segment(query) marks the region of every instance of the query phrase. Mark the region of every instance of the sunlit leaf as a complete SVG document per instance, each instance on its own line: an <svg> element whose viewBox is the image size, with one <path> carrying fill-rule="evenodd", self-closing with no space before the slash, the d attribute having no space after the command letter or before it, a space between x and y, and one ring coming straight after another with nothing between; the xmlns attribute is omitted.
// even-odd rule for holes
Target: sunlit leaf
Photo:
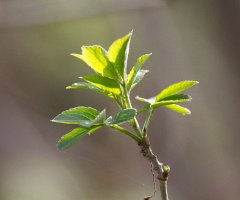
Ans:
<svg viewBox="0 0 240 200"><path fill-rule="evenodd" d="M80 59L85 62L83 56L79 54L73 53L69 54Z"/></svg>
<svg viewBox="0 0 240 200"><path fill-rule="evenodd" d="M129 34L124 37L117 40L111 45L108 51L108 58L111 63L112 63L121 78L124 78L125 74L126 74L127 62L129 50L130 41L132 33L131 31Z"/></svg>
<svg viewBox="0 0 240 200"><path fill-rule="evenodd" d="M132 85L130 89L132 89L142 80L144 76L148 71L149 70L139 70Z"/></svg>
<svg viewBox="0 0 240 200"><path fill-rule="evenodd" d="M191 101L191 97L189 95L181 94L176 94L178 95L174 95L167 97L164 99L158 102L156 102L156 96L148 99L143 98L139 97L136 97L136 99L137 99L144 102L149 103L143 107L138 113L144 112L149 110L149 106L153 108L154 109L159 108L157 107L164 106L179 103L187 102Z"/></svg>
<svg viewBox="0 0 240 200"><path fill-rule="evenodd" d="M188 100L189 102L192 98L188 95L182 94L177 94L175 95L169 96L163 99L162 99L159 101L158 102L167 101L183 100ZM157 104L157 100L156 102Z"/></svg>
<svg viewBox="0 0 240 200"><path fill-rule="evenodd" d="M139 71L140 70L142 66L149 57L152 54L147 54L145 55L144 55L140 57L135 65L132 69L129 75L128 74L127 86L128 92L132 88L134 83L136 84L142 79L144 75L147 71L146 70L144 74L142 70L142 78L139 77L140 76ZM138 80L136 82L136 78L138 74Z"/></svg>
<svg viewBox="0 0 240 200"><path fill-rule="evenodd" d="M119 86L118 82L112 79L105 77L94 75L89 75L91 76L86 76L81 78L88 82L97 87L107 92L112 93L116 95L120 95L121 93L120 84Z"/></svg>
<svg viewBox="0 0 240 200"><path fill-rule="evenodd" d="M180 100L169 100L157 102L151 105L152 108L155 109L161 106L166 106L167 105L179 103L188 102L191 100L189 99L182 99Z"/></svg>
<svg viewBox="0 0 240 200"><path fill-rule="evenodd" d="M154 104L156 100L156 96L154 97L150 97L152 98L146 99L138 96L136 97L135 98L141 101L146 102L150 104Z"/></svg>
<svg viewBox="0 0 240 200"><path fill-rule="evenodd" d="M184 115L187 114L191 114L191 111L188 109L184 107L179 106L179 105L172 104L170 105L166 105L162 107L166 107L172 110L182 114Z"/></svg>
<svg viewBox="0 0 240 200"><path fill-rule="evenodd" d="M89 89L99 93L103 94L112 98L113 98L112 94L109 92L103 90L95 86L90 83L82 82L78 82L80 83L75 83L70 86L69 86L65 89L79 89L77 88Z"/></svg>
<svg viewBox="0 0 240 200"><path fill-rule="evenodd" d="M83 46L82 49L82 55L76 54L70 54L72 55L79 58L85 62L97 73L102 76L109 77L113 79L118 80L118 77L116 72L112 64L108 59L107 55L107 51L100 46Z"/></svg>
<svg viewBox="0 0 240 200"><path fill-rule="evenodd" d="M199 83L196 81L183 81L172 85L165 89L157 96L156 100L157 102L169 96L175 95L176 94L197 84Z"/></svg>

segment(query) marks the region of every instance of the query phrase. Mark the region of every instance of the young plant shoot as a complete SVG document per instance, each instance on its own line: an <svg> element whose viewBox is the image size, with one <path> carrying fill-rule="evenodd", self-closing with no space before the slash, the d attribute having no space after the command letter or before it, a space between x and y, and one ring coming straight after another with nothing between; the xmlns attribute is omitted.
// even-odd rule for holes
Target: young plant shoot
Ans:
<svg viewBox="0 0 240 200"><path fill-rule="evenodd" d="M69 148L86 135L92 133L105 126L119 131L127 135L132 139L136 141L140 148L143 156L148 159L156 173L156 176L159 181L162 200L168 200L167 185L167 181L170 170L170 166L164 166L153 153L148 138L148 126L155 110L161 107L165 107L182 114L190 114L190 110L184 107L177 105L184 102L190 102L191 97L181 92L199 83L198 82L189 80L176 83L168 87L158 94L150 98L135 97L146 104L139 110L132 106L130 99L130 93L141 80L148 71L141 68L151 54L145 54L139 58L129 74L127 74L127 63L132 32L127 35L115 41L110 47L108 51L100 46L82 46L82 54L71 54L86 63L95 73L92 75L81 77L82 81L67 87L67 89L74 89L83 88L92 90L107 96L117 103L121 110L115 117L107 116L106 110L100 111L90 107L85 107L81 106L64 111L52 120L54 122L68 124L77 124L80 126L64 136L59 140L57 147L61 150ZM142 127L138 124L137 117L141 112L147 112L147 116L145 122ZM127 130L120 125L127 122L133 127L133 131ZM145 197L146 200L152 197Z"/></svg>

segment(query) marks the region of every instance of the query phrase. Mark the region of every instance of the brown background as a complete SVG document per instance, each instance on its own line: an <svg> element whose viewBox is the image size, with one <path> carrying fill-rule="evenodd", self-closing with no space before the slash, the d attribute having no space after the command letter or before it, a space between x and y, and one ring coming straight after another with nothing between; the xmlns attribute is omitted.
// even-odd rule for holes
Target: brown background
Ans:
<svg viewBox="0 0 240 200"><path fill-rule="evenodd" d="M73 53L81 53L81 46L98 44L107 49L113 41L134 30L128 64L130 69L141 55L152 52L152 55L143 68L151 70L132 93L132 103L139 109L143 104L133 98L138 95L147 98L157 94L169 85L184 80L197 80L201 83L186 92L193 97L192 102L185 105L192 111L192 116L183 116L165 108L157 110L150 125L150 138L153 149L163 163L171 166L171 175L168 183L170 199L187 200L222 200L239 199L239 191L239 139L240 55L240 3L236 0L201 0L197 1L187 0L158 1L154 0L121 0L117 1L103 0L97 1L77 0L0 0L0 177L0 200L74 200L78 199L101 200L142 199L153 192L152 179L149 163L140 155L138 146L128 137L120 133L104 128L91 135L86 137L73 147L63 152L57 151L56 144L61 136L72 130L76 126L50 123L50 120L62 111L80 105L93 107L101 111L106 107L108 115L114 115L119 111L115 103L106 97L88 90L65 90L65 87L79 81L78 77L91 74L92 70L84 63L68 54ZM160 199L159 192L153 199ZM144 116L140 116L139 120L142 124Z"/></svg>

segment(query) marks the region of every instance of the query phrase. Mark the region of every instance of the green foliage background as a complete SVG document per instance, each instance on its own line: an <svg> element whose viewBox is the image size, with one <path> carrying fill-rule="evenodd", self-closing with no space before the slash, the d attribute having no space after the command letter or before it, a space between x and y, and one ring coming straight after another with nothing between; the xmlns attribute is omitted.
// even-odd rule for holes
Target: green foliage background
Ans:
<svg viewBox="0 0 240 200"><path fill-rule="evenodd" d="M77 145L61 153L56 147L56 141L64 134L72 130L72 125L53 124L49 121L61 111L81 105L94 107L101 112L105 107L109 114L115 116L119 111L114 102L107 97L88 90L66 90L65 87L79 81L78 76L88 76L93 70L68 54L81 52L81 46L98 44L107 49L114 40L123 36L133 29L134 33L131 43L128 65L133 66L139 56L152 52L151 56L144 65L144 69L150 70L132 92L131 96L152 97L171 84L184 80L197 80L201 83L195 88L188 91L194 99L187 106L192 112L191 116L182 116L166 108L157 111L149 127L151 145L161 161L171 166L171 174L169 182L169 199L198 199L213 200L238 199L239 195L237 172L240 166L239 153L239 105L237 101L240 97L239 82L239 55L240 51L239 8L233 1L177 1L145 1L141 0L125 1L59 1L55 0L43 1L7 1L1 0L0 37L0 129L1 136L0 145L0 199L8 200L49 199L68 200L83 199L93 200L120 199L141 199L146 195L152 193L152 180L149 163L143 159L135 142L124 135L106 128L99 129L93 137L84 137ZM132 98L133 103L140 109L142 103Z"/></svg>

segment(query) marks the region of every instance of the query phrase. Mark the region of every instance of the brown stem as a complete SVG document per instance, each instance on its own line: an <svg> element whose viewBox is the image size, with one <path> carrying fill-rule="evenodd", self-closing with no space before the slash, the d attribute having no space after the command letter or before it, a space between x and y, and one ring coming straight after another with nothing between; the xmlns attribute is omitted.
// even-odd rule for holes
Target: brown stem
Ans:
<svg viewBox="0 0 240 200"><path fill-rule="evenodd" d="M153 169L155 170L157 174L157 178L159 181L160 185L160 189L162 200L170 200L168 199L167 186L167 181L169 173L168 171L166 172L163 168L163 164L158 161L157 156L156 157L153 153L148 139L147 136L143 138L142 141L139 145L140 146L142 155L148 159L152 164L153 165Z"/></svg>
<svg viewBox="0 0 240 200"><path fill-rule="evenodd" d="M160 188L162 200L170 200L168 199L167 186L167 180L165 181L159 180L160 182Z"/></svg>

